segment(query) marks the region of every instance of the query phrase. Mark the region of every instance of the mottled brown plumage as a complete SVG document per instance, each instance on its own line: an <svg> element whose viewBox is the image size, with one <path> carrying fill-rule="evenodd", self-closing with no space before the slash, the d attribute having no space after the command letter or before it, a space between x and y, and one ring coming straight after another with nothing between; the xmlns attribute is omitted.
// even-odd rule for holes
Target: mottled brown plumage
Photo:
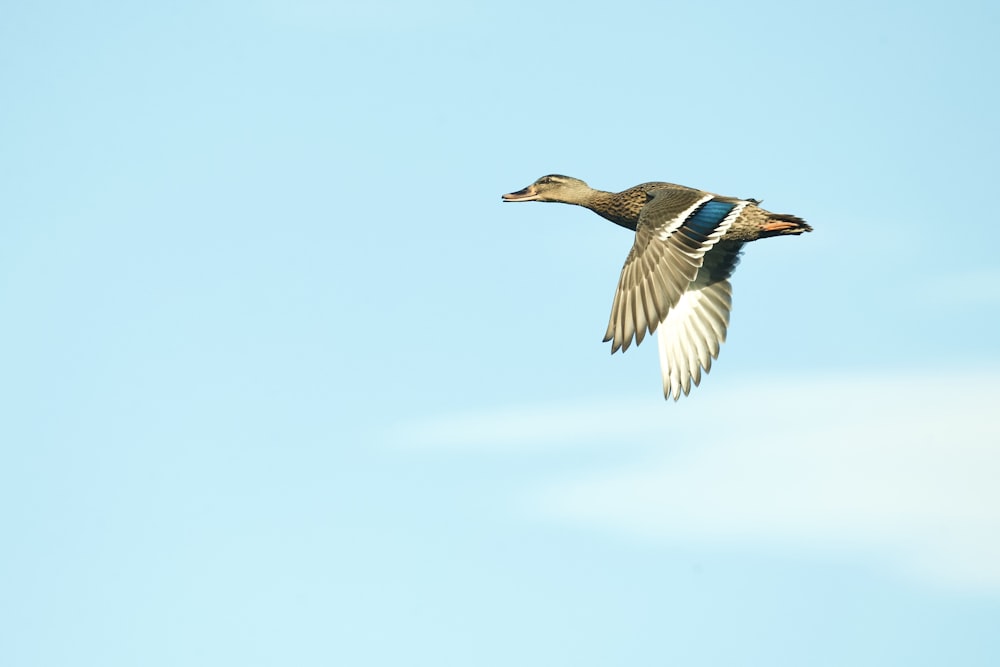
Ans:
<svg viewBox="0 0 1000 667"><path fill-rule="evenodd" d="M587 187L587 191L571 188L566 191L574 200L546 199L534 199L538 201L555 201L583 206L614 223L631 230L636 231L640 214L655 190L678 190L710 194L704 191L666 182L650 182L637 185L617 193L598 190ZM782 234L799 234L813 230L805 221L795 216L784 214L775 214L758 207L756 200L745 200L715 195L716 199L724 201L745 201L750 203L721 240L746 242ZM784 231L765 229L769 221L781 221L794 223ZM529 198L512 198L515 193L503 196L506 201L527 201ZM573 181L579 180L553 175L541 178L562 178ZM553 195L552 190L546 191L543 184L541 191Z"/></svg>

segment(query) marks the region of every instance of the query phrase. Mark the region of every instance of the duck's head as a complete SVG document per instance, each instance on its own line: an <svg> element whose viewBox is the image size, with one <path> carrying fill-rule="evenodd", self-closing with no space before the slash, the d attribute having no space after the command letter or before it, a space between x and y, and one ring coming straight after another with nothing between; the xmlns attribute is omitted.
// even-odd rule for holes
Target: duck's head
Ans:
<svg viewBox="0 0 1000 667"><path fill-rule="evenodd" d="M522 190L502 195L502 199L507 202L528 201L557 202L575 204L580 204L586 201L593 191L583 180L562 175L552 174L541 177Z"/></svg>

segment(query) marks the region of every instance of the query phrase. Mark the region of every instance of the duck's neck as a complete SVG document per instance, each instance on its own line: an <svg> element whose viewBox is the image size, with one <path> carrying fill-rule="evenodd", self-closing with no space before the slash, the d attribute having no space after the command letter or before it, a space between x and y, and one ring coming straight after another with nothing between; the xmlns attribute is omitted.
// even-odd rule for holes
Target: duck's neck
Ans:
<svg viewBox="0 0 1000 667"><path fill-rule="evenodd" d="M614 193L598 190L591 190L586 200L578 204L593 211L611 222L631 230L635 232L638 221L639 212L644 204L646 198L644 192L640 200L633 201L632 197L625 196L630 192Z"/></svg>

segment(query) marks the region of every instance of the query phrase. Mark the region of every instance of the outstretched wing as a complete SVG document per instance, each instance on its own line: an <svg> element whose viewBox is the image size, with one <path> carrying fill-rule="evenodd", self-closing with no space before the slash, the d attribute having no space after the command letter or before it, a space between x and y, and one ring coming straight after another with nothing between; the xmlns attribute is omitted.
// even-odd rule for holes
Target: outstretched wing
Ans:
<svg viewBox="0 0 1000 667"><path fill-rule="evenodd" d="M720 242L704 255L703 264L694 280L669 312L661 324L657 335L664 396L676 400L683 394L687 395L693 386L700 384L702 369L706 374L711 368L712 360L717 358L729 324L731 304L731 286L729 280L739 260L739 254L743 244L738 242Z"/></svg>
<svg viewBox="0 0 1000 667"><path fill-rule="evenodd" d="M634 244L623 267L604 341L612 341L612 354L619 349L627 350L633 339L639 344L648 332L653 333L679 303L697 277L706 253L716 244L747 205L747 201L719 197L697 190L677 187L655 190L640 214ZM728 322L728 305L725 311Z"/></svg>

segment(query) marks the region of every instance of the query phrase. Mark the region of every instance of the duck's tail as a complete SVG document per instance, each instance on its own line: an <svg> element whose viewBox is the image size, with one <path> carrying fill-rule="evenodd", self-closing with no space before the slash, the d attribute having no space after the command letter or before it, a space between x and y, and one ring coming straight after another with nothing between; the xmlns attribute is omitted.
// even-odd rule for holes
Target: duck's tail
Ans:
<svg viewBox="0 0 1000 667"><path fill-rule="evenodd" d="M762 226L762 237L766 237L778 235L796 235L812 231L812 227L802 219L796 216L788 214L779 214L769 213L767 219Z"/></svg>

